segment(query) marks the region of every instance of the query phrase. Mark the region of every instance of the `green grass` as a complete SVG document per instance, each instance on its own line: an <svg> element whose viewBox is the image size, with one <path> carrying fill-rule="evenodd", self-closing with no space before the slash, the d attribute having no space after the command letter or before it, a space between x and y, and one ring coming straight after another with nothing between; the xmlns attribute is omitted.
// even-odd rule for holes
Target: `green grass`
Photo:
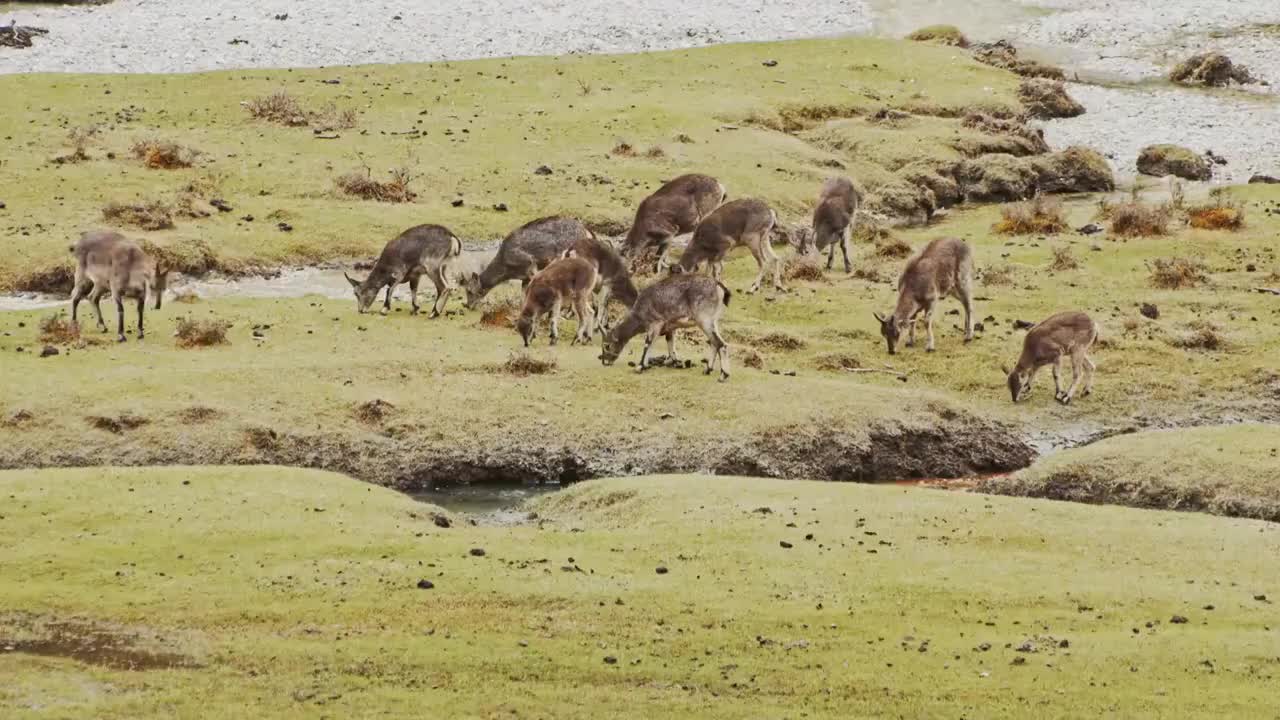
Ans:
<svg viewBox="0 0 1280 720"><path fill-rule="evenodd" d="M1148 432L1112 438L1045 458L1028 469L1009 476L985 480L981 486L984 491L1023 496L1046 497L1083 502L1101 502L1162 509L1199 511L1280 522L1280 434L1275 426L1237 425Z"/></svg>
<svg viewBox="0 0 1280 720"><path fill-rule="evenodd" d="M467 462L498 458L516 477L578 477L695 469L795 477L888 478L952 472L946 458L957 451L1004 458L1009 437L1074 436L1150 423L1214 424L1221 415L1276 423L1280 308L1271 296L1252 292L1276 263L1271 247L1280 223L1258 209L1280 192L1259 187L1232 191L1249 209L1249 225L1239 233L1180 230L1165 237L1117 241L1070 235L1005 239L989 230L1000 219L998 206L956 212L942 225L901 233L915 248L937 234L959 235L973 242L978 268L1009 267L1012 285L978 285L977 320L994 317L975 344L962 345L956 301L945 300L936 322L938 353L909 349L889 358L871 311L892 308L894 279L905 261L879 259L869 245L856 246L856 268L872 268L886 279L878 284L832 272L826 282L794 282L786 295L736 293L724 321L736 375L720 385L693 371L659 369L640 377L624 365L601 368L595 348L535 345L535 355L557 359L556 373L520 378L495 371L521 343L514 330L482 328L477 313L460 311L437 321L409 317L404 301L390 317L356 315L352 301L235 299L176 304L149 315L152 331L143 344L89 346L52 358L36 358L39 313L7 313L0 318L0 375L18 378L0 399L0 466L262 462L324 467L384 483L415 484L425 479L485 479L467 474ZM1102 326L1095 394L1066 408L1053 403L1049 374L1042 375L1025 403L1010 404L1001 367L1016 361L1024 334L1011 326L1072 308L1088 311ZM1209 266L1211 282L1193 289L1159 290L1150 285L1148 264L1155 258L1200 257ZM169 336L177 316L233 321L229 346L180 350ZM86 417L146 417L150 423L118 434L88 427ZM1220 350L1184 349L1178 342L1207 324L1227 342ZM910 378L827 370L833 353L870 369L890 365ZM727 267L728 284L741 290L755 274L754 262L740 250ZM357 405L377 399L396 405L381 425L371 426L354 418ZM895 438L932 432L950 452L906 452ZM1071 228L1093 219L1093 202L1083 199L1064 205ZM1069 247L1082 267L1055 273L1047 270L1055 248ZM680 340L683 357L700 360L707 346L695 330ZM745 368L735 359L751 347L762 353L764 370ZM798 338L804 347L786 351L765 339L774 332ZM1161 318L1149 321L1137 312L1144 301L1158 304ZM200 407L217 411L190 423L186 414ZM975 460L957 472L995 472ZM250 337L253 325L270 325L262 342ZM637 340L623 357L634 361L641 347ZM983 444L963 432L967 427L982 432ZM20 411L33 416L20 422L4 421ZM878 457L896 459L877 470ZM276 431L278 443L259 434Z"/></svg>
<svg viewBox="0 0 1280 720"><path fill-rule="evenodd" d="M6 554L0 573L0 640L38 640L59 624L114 639L116 651L167 652L193 668L128 671L59 657L0 651L0 711L6 718L291 717L390 715L588 717L631 715L697 717L893 717L1074 718L1114 713L1128 717L1252 717L1275 696L1275 607L1254 595L1276 596L1277 527L1255 522L889 487L684 476L591 482L539 502L540 524L512 527L434 526L429 508L392 492L330 474L272 468L99 470L0 472L5 503L0 535Z"/></svg>
<svg viewBox="0 0 1280 720"><path fill-rule="evenodd" d="M67 263L66 245L84 229L102 225L101 209L106 202L173 197L190 180L214 175L217 196L231 203L235 211L200 220L179 220L176 229L149 234L163 245L201 238L227 270L369 255L405 227L426 221L446 224L466 240L497 238L531 218L564 211L593 221L629 224L636 204L662 180L693 169L717 174L735 196L760 195L788 216L805 216L835 155L760 123L801 127L890 107L954 116L970 108L1016 111L1015 76L975 63L962 51L899 41L840 39L722 46L642 55L514 59L312 70L242 70L196 75L11 75L0 78L0 95L12 99L0 120L0 137L16 138L7 147L4 176L23 180L0 187L8 251L0 265L0 289L36 284L42 272ZM315 140L309 128L287 128L252 120L240 103L283 88L308 107L357 108L359 125L336 140ZM419 175L416 203L389 205L343 198L333 189L336 176L361 168L365 161L381 179L390 168L408 163ZM134 140L154 135L204 152L200 166L189 170L148 170L126 152ZM64 153L68 128L104 124L87 162L56 165L49 160ZM848 159L850 173L876 175L881 158L869 151ZM609 154L620 139L637 148L636 158ZM931 158L940 148L929 142L918 148L920 158ZM645 150L661 146L665 157L648 158ZM296 228L291 234L275 229L281 219ZM534 174L545 163L553 175ZM500 202L511 212L494 212ZM450 206L461 195L464 207Z"/></svg>

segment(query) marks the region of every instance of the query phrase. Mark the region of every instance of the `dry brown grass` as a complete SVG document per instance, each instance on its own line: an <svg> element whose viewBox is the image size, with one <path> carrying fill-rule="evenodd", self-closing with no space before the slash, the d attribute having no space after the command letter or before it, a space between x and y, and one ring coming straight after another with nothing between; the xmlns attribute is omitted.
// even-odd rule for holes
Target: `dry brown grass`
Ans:
<svg viewBox="0 0 1280 720"><path fill-rule="evenodd" d="M786 259L784 274L785 279L814 282L825 282L827 279L825 274L823 261L819 255L799 255Z"/></svg>
<svg viewBox="0 0 1280 720"><path fill-rule="evenodd" d="M928 42L962 48L968 48L970 43L965 35L956 27L952 25L934 25L921 28L907 35L906 39L919 42Z"/></svg>
<svg viewBox="0 0 1280 720"><path fill-rule="evenodd" d="M280 90L265 96L252 99L243 104L254 118L292 127L308 125L308 119L299 102L286 91Z"/></svg>
<svg viewBox="0 0 1280 720"><path fill-rule="evenodd" d="M207 347L228 344L227 333L231 326L230 322L213 319L196 320L189 317L182 317L177 319L175 335L178 347L187 348Z"/></svg>
<svg viewBox="0 0 1280 720"><path fill-rule="evenodd" d="M1049 265L1049 269L1056 272L1066 271L1079 269L1081 265L1069 246L1065 246L1052 247L1052 257Z"/></svg>
<svg viewBox="0 0 1280 720"><path fill-rule="evenodd" d="M736 358L740 364L746 367L759 370L763 370L765 366L764 356L754 348L747 347L736 350Z"/></svg>
<svg viewBox="0 0 1280 720"><path fill-rule="evenodd" d="M1169 337L1166 341L1171 345L1182 349L1214 351L1224 351L1230 349L1231 343L1218 327L1212 323L1204 321L1195 321L1189 324L1190 332L1185 334Z"/></svg>
<svg viewBox="0 0 1280 720"><path fill-rule="evenodd" d="M816 367L821 370L832 371L843 371L863 368L864 366L860 359L851 353L843 352L833 352L819 355L814 359Z"/></svg>
<svg viewBox="0 0 1280 720"><path fill-rule="evenodd" d="M116 434L121 434L128 430L132 430L150 423L150 419L126 413L114 417L93 415L85 417L86 422L93 428Z"/></svg>
<svg viewBox="0 0 1280 720"><path fill-rule="evenodd" d="M1209 281L1207 266L1202 261L1185 258L1176 257L1172 258L1158 258L1151 261L1149 265L1150 271L1150 279L1153 286L1164 289L1178 289L1193 288Z"/></svg>
<svg viewBox="0 0 1280 720"><path fill-rule="evenodd" d="M1219 190L1214 190L1212 203L1190 207L1186 210L1189 224L1192 228L1208 230L1220 230L1239 231L1245 227L1245 209L1243 204L1231 200Z"/></svg>
<svg viewBox="0 0 1280 720"><path fill-rule="evenodd" d="M98 125L72 127L68 131L65 143L71 152L54 158L53 163L58 164L72 164L87 161L91 159L87 151L89 147L97 142L101 129Z"/></svg>
<svg viewBox="0 0 1280 720"><path fill-rule="evenodd" d="M978 273L980 282L985 286L1009 286L1013 285L1016 279L1016 272L1013 267L1007 264L1003 264L982 268Z"/></svg>
<svg viewBox="0 0 1280 720"><path fill-rule="evenodd" d="M618 140L610 152L611 155L622 157L633 157L637 154L634 146L627 141L623 140Z"/></svg>
<svg viewBox="0 0 1280 720"><path fill-rule="evenodd" d="M787 333L779 331L774 331L761 336L753 338L753 344L762 346L781 351L794 351L802 349L807 346L807 342L803 339Z"/></svg>
<svg viewBox="0 0 1280 720"><path fill-rule="evenodd" d="M333 103L329 103L319 110L308 113L308 124L315 130L319 132L328 132L338 130L356 128L358 120L357 112L353 109L340 109Z"/></svg>
<svg viewBox="0 0 1280 720"><path fill-rule="evenodd" d="M1162 236L1168 234L1168 225L1172 216L1172 209L1166 204L1153 205L1134 200L1130 200L1116 204L1108 204L1104 200L1099 214L1105 219L1109 219L1112 233L1126 237Z"/></svg>
<svg viewBox="0 0 1280 720"><path fill-rule="evenodd" d="M418 195L410 187L417 177L410 168L402 166L391 170L388 181L381 181L373 178L370 170L367 168L362 171L353 171L338 177L335 181L336 186L343 194L361 199L392 203L411 203Z"/></svg>
<svg viewBox="0 0 1280 720"><path fill-rule="evenodd" d="M222 417L223 413L213 408L202 406L193 406L182 409L178 413L178 417L181 422L185 424L202 424Z"/></svg>
<svg viewBox="0 0 1280 720"><path fill-rule="evenodd" d="M152 169L172 169L187 168L193 165L200 154L198 150L167 140L152 137L136 140L129 151L136 159L141 160L145 167Z"/></svg>
<svg viewBox="0 0 1280 720"><path fill-rule="evenodd" d="M522 308L521 301L514 297L508 297L501 300L490 301L483 309L479 322L482 327L509 330L513 328L516 318L520 315Z"/></svg>
<svg viewBox="0 0 1280 720"><path fill-rule="evenodd" d="M113 201L104 206L102 213L105 220L115 224L135 227L149 231L165 230L174 227L174 208L165 201L154 199L125 203Z"/></svg>
<svg viewBox="0 0 1280 720"><path fill-rule="evenodd" d="M80 332L78 326L72 323L59 312L41 319L39 323L39 341L48 344L70 344L80 340Z"/></svg>
<svg viewBox="0 0 1280 720"><path fill-rule="evenodd" d="M912 249L910 245L902 239L895 237L889 237L876 243L875 254L880 257L885 258L902 259L908 257L912 254Z"/></svg>
<svg viewBox="0 0 1280 720"><path fill-rule="evenodd" d="M659 159L664 158L668 155L663 147L656 145L646 150L644 154L646 158L655 159Z"/></svg>
<svg viewBox="0 0 1280 720"><path fill-rule="evenodd" d="M499 366L499 371L521 377L532 375L540 375L552 373L557 369L557 361L553 358L539 358L523 351L516 351L511 354L506 361Z"/></svg>
<svg viewBox="0 0 1280 720"><path fill-rule="evenodd" d="M852 276L857 279L873 283L884 283L889 281L889 278L881 268L873 265L862 265L854 269Z"/></svg>
<svg viewBox="0 0 1280 720"><path fill-rule="evenodd" d="M997 233L1009 235L1048 234L1057 234L1066 230L1068 226L1062 203L1055 199L1037 195L1033 199L1008 205L1001 209L1002 219L993 227Z"/></svg>
<svg viewBox="0 0 1280 720"><path fill-rule="evenodd" d="M379 425L395 410L395 405L379 399L374 400L359 404L353 409L352 414L359 421L368 425Z"/></svg>
<svg viewBox="0 0 1280 720"><path fill-rule="evenodd" d="M187 304L193 304L201 302L201 298L194 290L188 289L183 289L175 293L171 301L172 302Z"/></svg>

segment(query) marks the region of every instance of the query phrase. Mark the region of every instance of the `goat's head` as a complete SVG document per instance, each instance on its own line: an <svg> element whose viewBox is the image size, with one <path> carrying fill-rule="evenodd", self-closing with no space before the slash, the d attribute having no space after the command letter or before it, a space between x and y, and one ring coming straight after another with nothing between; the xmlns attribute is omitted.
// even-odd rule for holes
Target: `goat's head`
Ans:
<svg viewBox="0 0 1280 720"><path fill-rule="evenodd" d="M1019 367L1015 367L1013 371L1006 371L1007 377L1007 383L1011 396L1012 402L1017 403L1021 399L1027 395L1031 388L1031 374L1030 370L1025 370Z"/></svg>
<svg viewBox="0 0 1280 720"><path fill-rule="evenodd" d="M620 355L625 344L620 338L616 327L602 336L602 348L599 358L604 366L612 366Z"/></svg>
<svg viewBox="0 0 1280 720"><path fill-rule="evenodd" d="M472 309L483 299L484 294L479 273L475 272L471 272L466 275L461 282L466 294L466 308Z"/></svg>
<svg viewBox="0 0 1280 720"><path fill-rule="evenodd" d="M358 312L364 314L373 303L376 298L379 288L367 280L363 281L359 281L351 277L344 272L344 276L353 288L357 300Z"/></svg>
<svg viewBox="0 0 1280 720"><path fill-rule="evenodd" d="M896 353L896 346L902 334L903 323L899 322L894 314L886 316L878 312L873 312L874 316L880 325L880 331L882 336L886 340L888 352L891 356Z"/></svg>
<svg viewBox="0 0 1280 720"><path fill-rule="evenodd" d="M528 314L522 314L517 320L515 324L516 328L522 339L525 347L529 346L531 341L535 336L535 325L533 316Z"/></svg>

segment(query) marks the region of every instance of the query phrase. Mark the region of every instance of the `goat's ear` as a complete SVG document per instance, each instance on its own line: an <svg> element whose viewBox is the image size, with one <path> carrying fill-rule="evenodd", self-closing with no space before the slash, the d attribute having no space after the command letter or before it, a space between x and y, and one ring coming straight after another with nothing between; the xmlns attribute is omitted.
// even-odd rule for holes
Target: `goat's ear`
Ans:
<svg viewBox="0 0 1280 720"><path fill-rule="evenodd" d="M479 279L479 273L477 272L472 272L470 275L471 280L478 281Z"/></svg>
<svg viewBox="0 0 1280 720"><path fill-rule="evenodd" d="M1002 373L1006 376L1010 375L1010 371L1007 365L1001 365L1000 369Z"/></svg>
<svg viewBox="0 0 1280 720"><path fill-rule="evenodd" d="M349 283L352 287L357 288L362 284L351 277L344 271L344 276Z"/></svg>

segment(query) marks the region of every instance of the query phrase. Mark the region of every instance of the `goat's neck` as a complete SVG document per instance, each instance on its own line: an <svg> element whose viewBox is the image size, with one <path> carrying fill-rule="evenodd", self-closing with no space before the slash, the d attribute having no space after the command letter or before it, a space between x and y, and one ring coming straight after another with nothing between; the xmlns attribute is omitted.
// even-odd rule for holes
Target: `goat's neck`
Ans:
<svg viewBox="0 0 1280 720"><path fill-rule="evenodd" d="M613 330L614 336L620 347L624 346L644 329L644 325L639 318L634 312L630 312Z"/></svg>
<svg viewBox="0 0 1280 720"><path fill-rule="evenodd" d="M920 306L913 294L905 288L900 291L897 304L893 315L895 320L900 324L905 324L916 314Z"/></svg>
<svg viewBox="0 0 1280 720"><path fill-rule="evenodd" d="M495 257L495 260L489 263L481 272L479 276L481 291L486 293L508 279L505 275L504 269Z"/></svg>

